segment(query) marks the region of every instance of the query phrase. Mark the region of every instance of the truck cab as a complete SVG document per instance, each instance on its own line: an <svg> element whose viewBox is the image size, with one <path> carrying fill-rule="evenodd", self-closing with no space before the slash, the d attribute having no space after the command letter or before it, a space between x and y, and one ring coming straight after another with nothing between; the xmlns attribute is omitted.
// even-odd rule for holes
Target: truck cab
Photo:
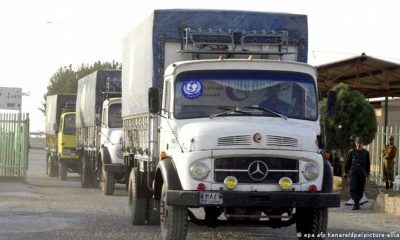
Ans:
<svg viewBox="0 0 400 240"><path fill-rule="evenodd" d="M121 98L112 98L104 101L102 109L102 113L100 137L101 148L100 152L103 164L103 171L101 180L103 191L108 195L113 193L115 182L124 183L123 180L125 176L123 155L122 150L122 141L123 133L122 128L121 105Z"/></svg>
<svg viewBox="0 0 400 240"><path fill-rule="evenodd" d="M80 172L80 166L78 157L76 149L76 136L75 119L76 115L75 112L70 112L66 111L61 114L60 120L60 124L59 129L57 135L57 153L59 164L59 176L60 180L66 180L67 176L67 172Z"/></svg>
<svg viewBox="0 0 400 240"><path fill-rule="evenodd" d="M166 70L163 103L161 113L160 150L173 159L183 190L197 190L199 183L206 190L233 190L224 184L226 178L235 176L238 185L233 189L240 191L278 191L285 190L279 184L280 180L290 181L290 191L308 191L312 188L322 191L323 161L319 151L317 138L320 134L318 111L318 101L315 70L311 66L300 63L287 63L263 60L206 60L202 61L177 63Z"/></svg>
<svg viewBox="0 0 400 240"><path fill-rule="evenodd" d="M165 74L160 123L159 148L161 157L154 183L155 198L160 199L161 225L162 231L169 232L163 222L168 221L169 215L183 212L182 207L203 207L206 214L204 220L206 224L217 226L219 222L218 217L223 214L227 220L239 223L254 220L261 224L268 224L273 227L282 227L297 223L297 230L302 233L325 231L327 226L327 207L338 207L340 195L332 193L332 176L330 165L325 162L320 153L319 142L321 131L319 123L318 100L315 69L311 66L303 63L266 60L254 60L250 59L204 60L178 62L168 67ZM202 222L188 210L189 218L194 222ZM317 219L321 220L317 225L311 223Z"/></svg>

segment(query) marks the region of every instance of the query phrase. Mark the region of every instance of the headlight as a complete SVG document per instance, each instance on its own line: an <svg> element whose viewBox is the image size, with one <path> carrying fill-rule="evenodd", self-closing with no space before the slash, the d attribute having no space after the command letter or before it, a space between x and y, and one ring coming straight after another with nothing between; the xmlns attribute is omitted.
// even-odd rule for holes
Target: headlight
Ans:
<svg viewBox="0 0 400 240"><path fill-rule="evenodd" d="M232 190L237 186L238 182L237 178L233 176L229 176L225 178L224 183L226 187L230 190Z"/></svg>
<svg viewBox="0 0 400 240"><path fill-rule="evenodd" d="M317 166L311 163L307 163L304 168L303 173L303 174L306 179L311 181L316 179L318 176L318 170Z"/></svg>
<svg viewBox="0 0 400 240"><path fill-rule="evenodd" d="M284 190L288 190L292 189L293 183L291 179L287 177L282 177L279 181L279 186Z"/></svg>
<svg viewBox="0 0 400 240"><path fill-rule="evenodd" d="M197 180L204 180L208 175L210 171L208 167L208 166L203 163L194 163L190 168L191 177Z"/></svg>

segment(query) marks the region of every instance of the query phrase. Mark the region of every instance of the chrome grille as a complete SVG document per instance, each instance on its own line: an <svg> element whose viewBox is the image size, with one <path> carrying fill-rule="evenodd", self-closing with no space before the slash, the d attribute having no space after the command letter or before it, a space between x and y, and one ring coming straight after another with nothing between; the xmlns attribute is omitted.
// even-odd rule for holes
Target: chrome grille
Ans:
<svg viewBox="0 0 400 240"><path fill-rule="evenodd" d="M266 138L266 144L270 146L277 146L294 147L298 147L298 139L287 137L281 136L267 135Z"/></svg>
<svg viewBox="0 0 400 240"><path fill-rule="evenodd" d="M296 159L292 159L272 157L232 157L230 158L218 158L214 160L214 181L218 183L222 183L227 176L235 176L238 180L239 183L278 183L282 177L288 177L292 179L293 183L299 183L299 161ZM261 181L256 181L250 178L248 170L250 164L255 161L262 161L267 165L268 169L268 173L266 177Z"/></svg>
<svg viewBox="0 0 400 240"><path fill-rule="evenodd" d="M251 145L251 136L249 135L240 135L236 136L232 136L222 137L218 138L218 146L228 146L247 145Z"/></svg>

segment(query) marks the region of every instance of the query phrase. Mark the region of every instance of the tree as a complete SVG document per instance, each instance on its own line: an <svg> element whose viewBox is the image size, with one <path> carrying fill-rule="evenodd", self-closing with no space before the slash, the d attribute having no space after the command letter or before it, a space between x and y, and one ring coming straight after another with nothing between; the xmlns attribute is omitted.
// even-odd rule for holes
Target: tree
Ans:
<svg viewBox="0 0 400 240"><path fill-rule="evenodd" d="M49 85L47 87L47 93L43 96L44 100L42 103L42 108L38 108L45 114L46 104L46 100L48 95L61 94L76 94L77 90L77 86L78 80L87 75L93 72L98 70L115 69L121 69L122 65L115 61L109 62L103 62L97 61L93 65L81 64L75 71L72 65L61 67L53 74L49 81Z"/></svg>
<svg viewBox="0 0 400 240"><path fill-rule="evenodd" d="M327 117L327 100L325 99L320 103L321 121L322 131L325 132L327 146L331 149L340 149L344 154L349 148L349 139L351 135L357 136L361 136L366 145L372 142L375 136L377 129L376 116L373 108L360 92L351 90L346 84L342 83L331 89L337 92L336 115L333 117Z"/></svg>

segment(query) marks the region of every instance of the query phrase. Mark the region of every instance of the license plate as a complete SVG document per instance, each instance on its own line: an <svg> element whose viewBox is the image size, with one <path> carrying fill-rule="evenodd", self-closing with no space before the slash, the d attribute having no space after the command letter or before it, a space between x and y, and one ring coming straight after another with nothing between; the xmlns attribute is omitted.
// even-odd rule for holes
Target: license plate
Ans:
<svg viewBox="0 0 400 240"><path fill-rule="evenodd" d="M214 204L222 204L223 202L223 195L220 193L200 192L200 204L209 204L213 205Z"/></svg>

